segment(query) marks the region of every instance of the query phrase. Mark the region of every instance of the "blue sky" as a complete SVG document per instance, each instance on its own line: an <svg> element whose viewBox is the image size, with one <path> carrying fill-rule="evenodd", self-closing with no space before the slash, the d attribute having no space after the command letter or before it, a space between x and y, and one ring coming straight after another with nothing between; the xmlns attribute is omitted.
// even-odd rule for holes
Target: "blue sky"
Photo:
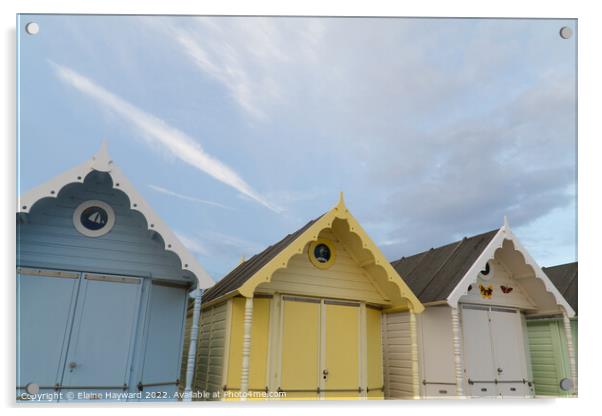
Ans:
<svg viewBox="0 0 602 416"><path fill-rule="evenodd" d="M576 36L564 41L558 34L563 25L577 29L575 20L294 18L175 17L22 15L19 24L19 186L22 193L90 157L105 138L114 160L216 280L234 266L334 206L342 190L349 208L390 260L501 226L505 214L514 230L540 265L548 266L576 260ZM26 35L23 26L33 20L41 27L36 36Z"/></svg>

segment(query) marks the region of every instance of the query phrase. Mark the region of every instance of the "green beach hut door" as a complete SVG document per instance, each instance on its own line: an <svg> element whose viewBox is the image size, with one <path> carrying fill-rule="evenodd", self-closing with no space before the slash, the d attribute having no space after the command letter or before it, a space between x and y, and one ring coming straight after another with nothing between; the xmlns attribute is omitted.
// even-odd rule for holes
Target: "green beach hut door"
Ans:
<svg viewBox="0 0 602 416"><path fill-rule="evenodd" d="M138 278L92 274L84 273L81 282L71 338L65 364L62 389L64 399L102 399L109 392L117 395L127 390L132 349L142 284L142 279ZM85 397L78 395L84 391L92 394Z"/></svg>

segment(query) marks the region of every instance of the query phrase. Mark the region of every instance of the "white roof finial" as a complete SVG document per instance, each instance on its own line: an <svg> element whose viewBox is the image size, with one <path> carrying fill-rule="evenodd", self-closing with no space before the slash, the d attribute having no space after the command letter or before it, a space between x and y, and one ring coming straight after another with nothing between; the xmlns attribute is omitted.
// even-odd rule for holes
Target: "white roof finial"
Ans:
<svg viewBox="0 0 602 416"><path fill-rule="evenodd" d="M509 225L508 219L506 215L504 215L503 226L505 229L509 229L510 228Z"/></svg>
<svg viewBox="0 0 602 416"><path fill-rule="evenodd" d="M100 147L96 154L92 157L92 161L91 168L95 170L103 172L107 172L111 171L111 167L113 162L108 152L108 148L107 141L103 139Z"/></svg>

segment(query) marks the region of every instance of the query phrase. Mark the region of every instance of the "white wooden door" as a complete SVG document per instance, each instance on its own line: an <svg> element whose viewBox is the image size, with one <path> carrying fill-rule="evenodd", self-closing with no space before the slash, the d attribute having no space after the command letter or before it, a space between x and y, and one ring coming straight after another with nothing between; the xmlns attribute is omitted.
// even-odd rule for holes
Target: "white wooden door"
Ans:
<svg viewBox="0 0 602 416"><path fill-rule="evenodd" d="M477 306L464 306L462 309L462 316L464 347L464 356L466 372L466 377L468 382L467 391L468 395L482 397L493 396L497 396L495 363L493 353L492 336L491 338L489 319L489 308Z"/></svg>
<svg viewBox="0 0 602 416"><path fill-rule="evenodd" d="M529 395L529 390L527 382L527 368L522 325L520 312L513 309L498 308L492 307L490 313L490 322L498 384L498 393L503 396L525 396Z"/></svg>
<svg viewBox="0 0 602 416"><path fill-rule="evenodd" d="M454 397L456 393L456 383L453 347L451 341L453 337L451 323L451 309L447 306L435 306L426 308L424 312L418 316L421 335L422 356L426 358L421 360L422 366L422 377L423 393L426 398L435 397Z"/></svg>

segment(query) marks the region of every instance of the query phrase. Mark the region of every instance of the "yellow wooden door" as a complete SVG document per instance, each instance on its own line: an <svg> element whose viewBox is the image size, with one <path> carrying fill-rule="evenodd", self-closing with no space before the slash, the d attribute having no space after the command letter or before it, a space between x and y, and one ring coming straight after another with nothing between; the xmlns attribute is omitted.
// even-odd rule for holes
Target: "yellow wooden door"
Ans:
<svg viewBox="0 0 602 416"><path fill-rule="evenodd" d="M280 385L280 389L286 393L286 398L293 399L318 399L317 392L319 384L320 323L320 299L289 297L284 297L282 303L282 347Z"/></svg>
<svg viewBox="0 0 602 416"><path fill-rule="evenodd" d="M323 346L324 356L322 362L321 385L324 392L323 397L330 399L347 399L359 397L360 377L360 368L359 357L360 341L359 337L360 329L360 311L359 304L324 300L324 317Z"/></svg>

